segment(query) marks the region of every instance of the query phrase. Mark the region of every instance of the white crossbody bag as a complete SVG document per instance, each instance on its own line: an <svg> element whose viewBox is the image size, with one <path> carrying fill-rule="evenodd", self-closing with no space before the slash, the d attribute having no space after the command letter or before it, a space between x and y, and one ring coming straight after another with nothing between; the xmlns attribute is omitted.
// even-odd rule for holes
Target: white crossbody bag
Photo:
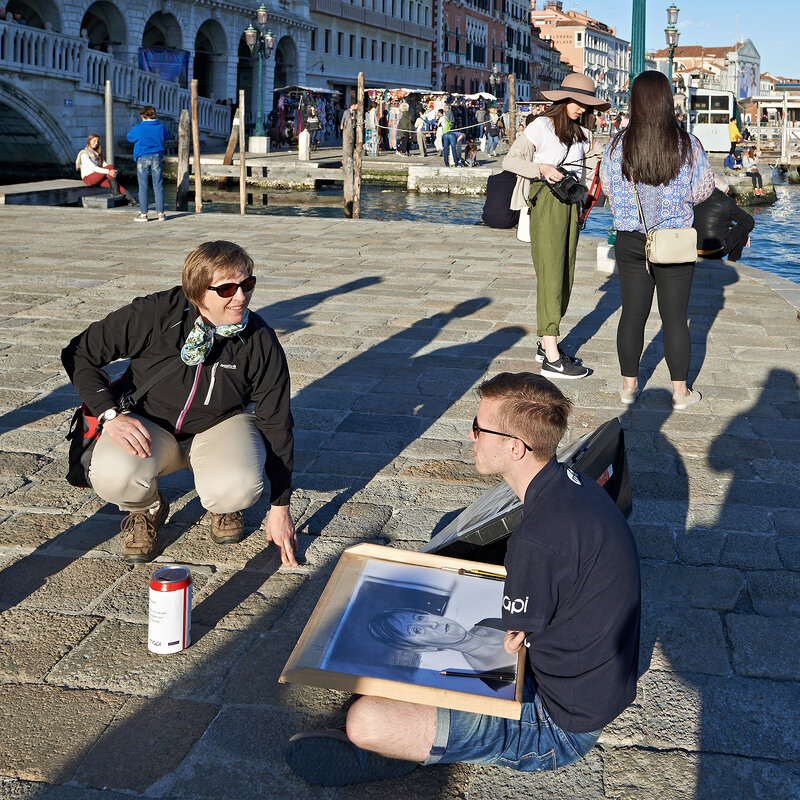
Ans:
<svg viewBox="0 0 800 800"><path fill-rule="evenodd" d="M648 231L644 217L637 188L634 182L635 196L639 215L646 237L646 246L645 250L647 263L650 272L649 264L665 265L693 263L697 261L697 231L693 227L685 228L667 228Z"/></svg>

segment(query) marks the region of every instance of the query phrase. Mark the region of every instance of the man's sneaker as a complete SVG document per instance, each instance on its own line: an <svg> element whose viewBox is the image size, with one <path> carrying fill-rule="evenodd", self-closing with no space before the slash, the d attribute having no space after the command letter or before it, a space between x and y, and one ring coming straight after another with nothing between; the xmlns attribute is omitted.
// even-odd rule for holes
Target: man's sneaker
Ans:
<svg viewBox="0 0 800 800"><path fill-rule="evenodd" d="M243 522L242 511L230 512L232 513L219 514L211 513L212 518L211 535L213 540L218 544L223 544L238 543L243 539L244 533L244 526Z"/></svg>
<svg viewBox="0 0 800 800"><path fill-rule="evenodd" d="M139 213L134 219L135 222L147 222L148 218L147 214Z"/></svg>
<svg viewBox="0 0 800 800"><path fill-rule="evenodd" d="M542 363L541 375L550 378L578 379L586 377L589 373L589 369L573 361L566 356L562 354L558 360L552 362L545 358Z"/></svg>
<svg viewBox="0 0 800 800"><path fill-rule="evenodd" d="M123 560L129 563L143 563L151 561L158 555L158 530L165 520L169 511L169 504L160 491L158 495L159 505L155 512L131 512L122 521L120 529L123 540Z"/></svg>
<svg viewBox="0 0 800 800"><path fill-rule="evenodd" d="M415 762L388 758L357 747L350 742L345 732L339 729L332 729L296 734L290 738L286 754L287 763L296 774L310 784L324 786L340 786L400 777L409 773L419 765Z"/></svg>
<svg viewBox="0 0 800 800"><path fill-rule="evenodd" d="M165 222L167 218L164 212L159 212L157 215L157 220L160 222Z"/></svg>
<svg viewBox="0 0 800 800"><path fill-rule="evenodd" d="M537 344L537 351L535 359L538 363L542 363L546 358L546 353L540 340ZM576 364L582 364L582 359L566 354L559 345L558 348L559 355L564 357Z"/></svg>

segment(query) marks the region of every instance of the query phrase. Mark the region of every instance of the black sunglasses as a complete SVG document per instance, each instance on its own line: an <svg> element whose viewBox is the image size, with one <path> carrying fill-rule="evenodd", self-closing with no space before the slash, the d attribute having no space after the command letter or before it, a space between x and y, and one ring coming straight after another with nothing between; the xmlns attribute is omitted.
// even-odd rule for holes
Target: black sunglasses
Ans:
<svg viewBox="0 0 800 800"><path fill-rule="evenodd" d="M252 292L256 284L256 276L249 276L248 278L239 283L233 282L221 284L217 286L209 286L208 289L216 292L220 297L227 298L234 296L240 287L244 293L248 293Z"/></svg>
<svg viewBox="0 0 800 800"><path fill-rule="evenodd" d="M520 437L479 427L477 421L477 415L472 422L472 431L477 439L479 433L486 433L514 439L521 441L527 450L532 452L532 448L525 443Z"/></svg>

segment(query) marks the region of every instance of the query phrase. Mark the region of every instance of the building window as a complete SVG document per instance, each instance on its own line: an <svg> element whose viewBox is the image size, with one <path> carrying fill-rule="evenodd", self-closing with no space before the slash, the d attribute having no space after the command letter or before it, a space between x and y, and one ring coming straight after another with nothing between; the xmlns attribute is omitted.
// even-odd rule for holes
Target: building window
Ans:
<svg viewBox="0 0 800 800"><path fill-rule="evenodd" d="M396 51L396 46L393 42L391 45L391 55L390 62L391 64L395 64Z"/></svg>
<svg viewBox="0 0 800 800"><path fill-rule="evenodd" d="M423 54L423 58L424 62L423 68L426 69L428 68L428 52L424 50Z"/></svg>
<svg viewBox="0 0 800 800"><path fill-rule="evenodd" d="M341 32L337 32L337 54L340 56L344 54L344 34Z"/></svg>
<svg viewBox="0 0 800 800"><path fill-rule="evenodd" d="M330 46L331 42L330 42L332 30L326 28L324 36L324 52L329 54L330 50Z"/></svg>
<svg viewBox="0 0 800 800"><path fill-rule="evenodd" d="M365 37L361 37L360 44L360 57L363 61L366 57L366 41Z"/></svg>
<svg viewBox="0 0 800 800"><path fill-rule="evenodd" d="M316 29L312 29L310 37L310 47L312 51L316 51L317 48L316 43Z"/></svg>
<svg viewBox="0 0 800 800"><path fill-rule="evenodd" d="M404 55L405 47L402 45L400 45L399 50L399 65L402 66L404 65Z"/></svg>
<svg viewBox="0 0 800 800"><path fill-rule="evenodd" d="M420 60L421 52L418 48L416 51L416 68L420 70Z"/></svg>
<svg viewBox="0 0 800 800"><path fill-rule="evenodd" d="M386 42L381 42L381 62L384 63L386 62Z"/></svg>
<svg viewBox="0 0 800 800"><path fill-rule="evenodd" d="M377 40L371 40L371 59L373 62L377 60Z"/></svg>
<svg viewBox="0 0 800 800"><path fill-rule="evenodd" d="M349 54L350 58L355 58L355 35L351 34L349 37Z"/></svg>

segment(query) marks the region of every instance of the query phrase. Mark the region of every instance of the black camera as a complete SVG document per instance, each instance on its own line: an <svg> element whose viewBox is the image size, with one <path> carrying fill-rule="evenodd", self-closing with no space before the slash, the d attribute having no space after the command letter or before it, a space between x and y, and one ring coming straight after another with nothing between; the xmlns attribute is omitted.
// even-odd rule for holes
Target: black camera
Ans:
<svg viewBox="0 0 800 800"><path fill-rule="evenodd" d="M588 194L588 189L571 174L568 174L559 181L548 185L551 191L562 203L579 205L585 200Z"/></svg>

